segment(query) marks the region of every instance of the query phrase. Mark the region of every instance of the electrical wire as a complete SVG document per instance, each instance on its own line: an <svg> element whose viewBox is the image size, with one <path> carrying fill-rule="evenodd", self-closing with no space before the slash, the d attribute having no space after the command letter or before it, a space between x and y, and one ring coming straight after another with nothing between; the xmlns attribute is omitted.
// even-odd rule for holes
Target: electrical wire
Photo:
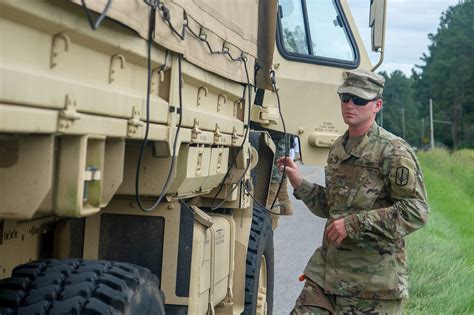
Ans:
<svg viewBox="0 0 474 315"><path fill-rule="evenodd" d="M244 102L246 89L248 92L248 102L245 103L248 104L248 121L244 136L242 142L229 167L221 182L218 190L214 196L211 205L211 210L214 211L218 209L226 200L235 189L237 185L222 199L224 200L215 207L214 204L218 196L224 187L225 181L229 175L231 170L235 164L238 156L242 151L249 133L250 125L251 104L250 106L251 98L251 87L249 75L247 65L247 58L242 56L241 56L245 71L247 80L247 84L244 90L242 99ZM249 161L246 169L247 171L250 165L250 161ZM243 177L243 175L239 180L239 183ZM249 154L250 157L250 151Z"/></svg>
<svg viewBox="0 0 474 315"><path fill-rule="evenodd" d="M221 50L213 50L207 38L207 34L203 33L198 34L190 28L186 11L183 11L183 16L184 22L181 32L178 32L171 22L171 15L169 10L162 2L145 0L145 1L151 8L149 19L149 29L147 51L148 49L147 63L148 67L147 76L146 122L145 135L141 144L139 158L137 162L136 180L135 182L136 200L140 208L144 211L150 211L156 208L163 198L169 188L176 158L177 142L182 122L182 84L181 55L178 55L179 75L179 120L173 145L172 159L168 175L161 193L151 208L147 208L143 206L140 196L140 171L145 149L148 143L148 139L150 123L150 101L151 79L151 48L155 33L155 28L156 10L159 9L162 13L162 17L167 23L173 33L182 40L185 40L186 28L196 38L205 43L208 49L211 54L222 54L227 56L233 61L239 61L243 62L247 80L247 84L244 88L242 99L245 99L245 91L248 90L248 118L250 122L251 104L251 87L247 65L247 58L242 50L240 56L236 58L232 56L229 49L224 42ZM91 14L84 0L81 0L88 20L91 27L95 30L100 26L111 6L112 0L108 1L98 19L94 23ZM248 121L242 142L236 154L221 183L220 187L213 200L212 205L223 188L224 183L236 162L237 157L242 151L248 136L250 125ZM217 210L235 190L238 186L237 183L234 187L217 206L210 208L213 210ZM238 181L240 183L250 168L251 162L249 157L243 174ZM259 203L244 184L246 190L254 201L271 213L276 214ZM162 71L166 65L168 54L168 50L166 50L165 62L157 71ZM285 133L285 140L287 143L286 134L286 129L283 122ZM279 103L280 116L283 120ZM278 192L280 191L282 185L281 181ZM276 197L271 207L273 209ZM278 100L279 101L278 93L275 86ZM285 142L286 153L288 150Z"/></svg>
<svg viewBox="0 0 474 315"><path fill-rule="evenodd" d="M100 15L96 21L97 22L93 22L92 16L85 2L85 0L81 0L82 4L86 14L87 18L92 29L97 30L100 25L106 16L107 13L111 5L112 1L113 0L108 0L108 1L105 6L102 13Z"/></svg>
<svg viewBox="0 0 474 315"><path fill-rule="evenodd" d="M178 54L179 87L179 120L175 136L171 158L171 162L167 177L162 191L157 199L151 207L147 208L144 206L140 197L140 176L141 164L143 160L144 153L148 140L150 121L150 105L151 83L151 51L155 30L156 7L151 6L149 25L147 53L148 54L147 61L147 87L146 110L146 125L144 138L141 144L139 157L137 164L135 186L135 198L141 210L146 211L151 211L156 208L163 198L168 190L170 185L174 167L176 161L177 143L182 122L182 116L183 112L182 107L182 79L181 56L182 55Z"/></svg>
<svg viewBox="0 0 474 315"><path fill-rule="evenodd" d="M244 186L245 189L248 194L254 201L257 205L264 209L268 212L274 215L279 216L290 216L293 214L284 214L277 212L275 212L263 205L259 202L249 189L248 187L248 183L247 182ZM271 209L278 208L280 208L285 209L287 208L283 205L280 204L276 205Z"/></svg>
<svg viewBox="0 0 474 315"><path fill-rule="evenodd" d="M279 113L284 133L285 145L285 157L289 155L288 135L287 132L285 123L281 109L281 104L277 86L276 87L276 82L275 71L271 70L272 85L274 90L276 94ZM270 208L273 209L277 200L283 184L284 179L285 181L287 163L285 158L284 166L282 172L282 178L279 184L279 186L275 196L275 198L272 203Z"/></svg>

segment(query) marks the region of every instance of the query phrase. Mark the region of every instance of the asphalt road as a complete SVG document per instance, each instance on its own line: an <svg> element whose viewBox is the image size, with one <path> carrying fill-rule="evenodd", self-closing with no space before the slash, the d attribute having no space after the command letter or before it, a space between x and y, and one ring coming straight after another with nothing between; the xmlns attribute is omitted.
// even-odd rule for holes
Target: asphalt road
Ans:
<svg viewBox="0 0 474 315"><path fill-rule="evenodd" d="M293 194L293 190L290 186L289 193L294 208L294 212L293 216L285 217L280 218L278 227L275 232L274 236L275 256L275 281L274 304L274 315L289 314L293 307L296 299L301 291L303 284L298 279L303 272L307 262L317 247L321 246L323 231L325 220L318 217L311 213L306 207L303 202L294 198ZM324 171L323 167L311 166L299 166L304 177L311 182L322 184L324 183Z"/></svg>

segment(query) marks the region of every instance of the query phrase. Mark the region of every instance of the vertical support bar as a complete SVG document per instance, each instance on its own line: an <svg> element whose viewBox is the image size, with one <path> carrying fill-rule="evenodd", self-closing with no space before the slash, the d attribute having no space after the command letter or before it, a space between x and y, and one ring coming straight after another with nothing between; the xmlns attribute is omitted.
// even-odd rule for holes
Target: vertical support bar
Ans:
<svg viewBox="0 0 474 315"><path fill-rule="evenodd" d="M99 248L100 226L100 220L101 218L99 213L95 215L86 217L85 226L84 238L83 253L83 259L98 259Z"/></svg>

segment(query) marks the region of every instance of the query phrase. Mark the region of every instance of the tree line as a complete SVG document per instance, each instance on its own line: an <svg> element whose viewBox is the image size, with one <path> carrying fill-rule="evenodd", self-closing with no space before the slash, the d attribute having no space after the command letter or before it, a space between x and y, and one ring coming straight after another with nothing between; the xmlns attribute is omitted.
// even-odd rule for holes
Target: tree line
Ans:
<svg viewBox="0 0 474 315"><path fill-rule="evenodd" d="M401 71L397 70L391 73L380 72L386 79L384 95L384 108L383 113L378 115L377 121L386 129L402 137L414 146L419 147L430 140L429 107L429 100L433 99L434 127L434 133L435 144L457 149L464 148L474 148L474 0L463 0L457 5L449 7L442 15L436 34L429 34L430 45L428 47L428 54L424 54L421 58L422 64L415 66L409 78Z"/></svg>

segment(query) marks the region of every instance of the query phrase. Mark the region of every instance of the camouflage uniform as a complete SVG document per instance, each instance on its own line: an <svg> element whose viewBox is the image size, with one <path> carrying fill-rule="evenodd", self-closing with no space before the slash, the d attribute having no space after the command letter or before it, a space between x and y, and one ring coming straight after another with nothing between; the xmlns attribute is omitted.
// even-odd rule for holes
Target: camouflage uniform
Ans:
<svg viewBox="0 0 474 315"><path fill-rule="evenodd" d="M369 315L384 314L389 315L400 314L401 310L401 300L360 299L356 298L342 296L332 295L324 293L324 289L319 286L311 280L307 279L301 294L296 303L295 309L291 313L291 315L319 315L342 314L371 314Z"/></svg>
<svg viewBox="0 0 474 315"><path fill-rule="evenodd" d="M309 261L304 272L306 276L322 288L324 294L355 299L370 304L371 300L398 300L399 306L402 298L408 298L407 267L404 236L420 228L426 223L429 212L421 169L413 151L405 141L374 124L347 153L344 146L348 138L348 132L338 139L330 150L325 171L326 188L321 186L304 181L294 192L296 197L303 200L314 214L327 219L326 227L336 219L344 218L347 235L338 249L328 241L325 232L322 247L318 248ZM303 314L308 307L316 314L320 308L313 308L304 305L304 289L296 305L295 314ZM378 308L370 314L384 314Z"/></svg>

